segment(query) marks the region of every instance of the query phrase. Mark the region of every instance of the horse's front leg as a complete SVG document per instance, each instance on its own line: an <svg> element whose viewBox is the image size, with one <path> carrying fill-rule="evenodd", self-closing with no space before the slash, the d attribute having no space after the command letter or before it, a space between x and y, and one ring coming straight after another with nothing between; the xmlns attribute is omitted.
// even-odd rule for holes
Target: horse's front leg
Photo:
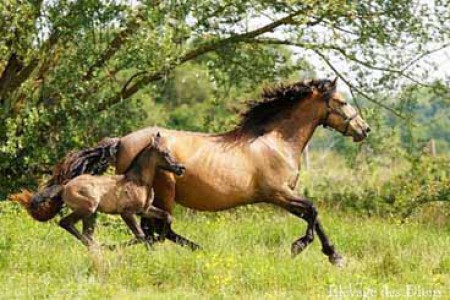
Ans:
<svg viewBox="0 0 450 300"><path fill-rule="evenodd" d="M331 243L326 234L321 223L318 218L316 220L315 229L318 236L321 242L322 246L322 251L324 254L328 256L329 260L333 265L340 266L340 267L344 265L344 260L342 256L335 250L335 246Z"/></svg>
<svg viewBox="0 0 450 300"><path fill-rule="evenodd" d="M322 244L322 252L329 257L330 262L336 265L342 265L343 261L342 257L335 251L334 247L328 238L324 231L320 221L318 218L318 213L313 203L308 199L296 196L288 196L286 197L276 197L273 201L274 204L285 209L296 216L306 221L308 225L307 226L306 234L295 241L292 245L291 250L292 256L295 256L302 252L314 239L314 231L316 231Z"/></svg>

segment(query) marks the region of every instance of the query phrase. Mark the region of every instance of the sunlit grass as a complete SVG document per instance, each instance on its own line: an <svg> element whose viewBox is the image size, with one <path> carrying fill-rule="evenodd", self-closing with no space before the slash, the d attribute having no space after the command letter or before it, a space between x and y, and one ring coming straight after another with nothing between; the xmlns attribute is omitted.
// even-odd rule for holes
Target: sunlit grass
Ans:
<svg viewBox="0 0 450 300"><path fill-rule="evenodd" d="M141 245L115 251L103 250L89 253L82 245L52 222L45 224L35 222L25 213L16 209L14 203L0 203L0 288L3 298L108 298L127 299L165 297L196 299L200 296L270 298L291 298L306 297L321 298L342 293L370 292L372 288L379 296L388 292L410 293L430 290L449 294L450 278L450 260L449 256L450 232L446 229L414 223L404 224L376 218L365 218L321 209L321 217L330 236L347 260L347 265L342 269L334 268L321 253L318 239L295 259L291 259L289 251L291 242L304 233L305 225L295 218L281 211L265 206L254 206L217 214L189 213L179 210L176 215L175 229L203 246L205 250L194 253L167 242L157 246L150 252ZM96 235L99 242L116 242L128 239L130 234L117 218L101 217Z"/></svg>

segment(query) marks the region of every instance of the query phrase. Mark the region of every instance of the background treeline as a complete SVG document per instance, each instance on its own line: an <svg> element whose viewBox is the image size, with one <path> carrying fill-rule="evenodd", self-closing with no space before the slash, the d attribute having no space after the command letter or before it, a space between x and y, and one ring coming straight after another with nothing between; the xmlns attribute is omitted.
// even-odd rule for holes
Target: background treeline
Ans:
<svg viewBox="0 0 450 300"><path fill-rule="evenodd" d="M328 203L336 203L360 211L407 214L416 204L435 200L449 201L448 152L450 148L449 84L433 75L433 61L427 62L426 57L449 46L449 10L446 2L436 1L433 6L411 1L371 1L354 3L346 1L235 1L231 0L179 1L45 1L41 0L22 2L7 0L0 4L0 190L0 200L22 187L35 187L52 169L53 164L70 150L90 146L106 136L119 136L142 126L157 125L178 129L214 132L229 130L234 126L246 100L257 98L264 85L316 76L319 61L331 71L329 76L338 76L342 87L347 86L351 92L349 96L375 130L366 143L355 144L335 133L319 130L311 143L311 170L304 175L304 193ZM424 148L433 138L438 152L434 158Z"/></svg>

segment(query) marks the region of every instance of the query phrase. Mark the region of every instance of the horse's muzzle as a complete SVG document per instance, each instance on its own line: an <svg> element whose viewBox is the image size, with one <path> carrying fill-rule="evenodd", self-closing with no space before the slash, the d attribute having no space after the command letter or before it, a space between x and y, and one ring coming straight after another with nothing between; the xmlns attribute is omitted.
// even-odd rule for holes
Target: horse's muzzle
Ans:
<svg viewBox="0 0 450 300"><path fill-rule="evenodd" d="M366 126L368 127L362 129L358 131L353 134L353 140L354 142L358 142L362 141L366 138L367 138L370 131L371 131L370 127Z"/></svg>

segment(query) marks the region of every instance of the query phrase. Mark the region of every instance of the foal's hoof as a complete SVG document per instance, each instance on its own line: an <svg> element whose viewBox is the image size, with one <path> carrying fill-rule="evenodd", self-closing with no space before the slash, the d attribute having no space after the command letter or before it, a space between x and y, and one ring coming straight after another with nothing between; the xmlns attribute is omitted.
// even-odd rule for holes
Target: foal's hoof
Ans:
<svg viewBox="0 0 450 300"><path fill-rule="evenodd" d="M194 244L193 243L190 247L191 250L194 251L199 251L203 250L203 249L200 245Z"/></svg>
<svg viewBox="0 0 450 300"><path fill-rule="evenodd" d="M291 249L291 255L293 258L302 252L307 246L306 242L300 239L292 244Z"/></svg>
<svg viewBox="0 0 450 300"><path fill-rule="evenodd" d="M329 256L329 259L330 263L340 268L345 266L345 261L344 259L341 255L337 253L333 253L333 254Z"/></svg>
<svg viewBox="0 0 450 300"><path fill-rule="evenodd" d="M105 249L110 251L114 251L118 249L118 245L114 244L102 244L101 247Z"/></svg>
<svg viewBox="0 0 450 300"><path fill-rule="evenodd" d="M100 253L101 251L101 247L100 245L95 243L95 244L88 245L88 247L87 247L89 252L92 253Z"/></svg>

